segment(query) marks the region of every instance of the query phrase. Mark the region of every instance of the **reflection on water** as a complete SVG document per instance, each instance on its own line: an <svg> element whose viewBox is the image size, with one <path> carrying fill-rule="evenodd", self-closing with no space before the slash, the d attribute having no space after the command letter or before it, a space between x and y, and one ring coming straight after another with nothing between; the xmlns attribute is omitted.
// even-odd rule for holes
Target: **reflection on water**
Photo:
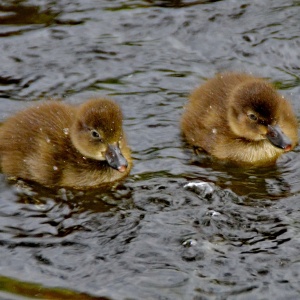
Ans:
<svg viewBox="0 0 300 300"><path fill-rule="evenodd" d="M0 18L1 25L12 25L16 26L25 25L31 25L38 24L46 26L52 23L55 18L58 14L58 12L55 13L48 9L43 12L39 6L30 6L26 5L26 1L18 1L21 2L17 5L12 5L0 5L0 9L1 13ZM22 6L22 2L24 3Z"/></svg>
<svg viewBox="0 0 300 300"><path fill-rule="evenodd" d="M290 98L299 117L299 29L299 6L297 1L287 1L283 4L275 1L167 1L74 1L24 0L0 3L0 122L14 112L33 102L58 97L72 103L80 103L93 95L108 95L120 103L124 113L124 125L134 157L134 167L129 178L115 186L101 190L77 191L66 189L48 189L32 183L7 181L3 175L0 181L0 267L2 292L6 296L45 299L130 299L268 299L299 298L299 207L299 147L283 156L274 167L241 168L220 163L202 153L197 156L182 142L178 124L189 93L194 87L219 71L228 70L247 71L271 79L286 97Z"/></svg>
<svg viewBox="0 0 300 300"><path fill-rule="evenodd" d="M24 282L18 281L4 276L0 276L0 280L1 286L0 291L3 293L0 293L3 297L3 299L8 299L8 294L4 294L4 292L8 293L12 293L16 295L26 296L27 299L60 299L69 300L67 299L76 300L103 300L108 299L103 297L94 297L84 293L77 293L66 289L54 288L46 288L41 285Z"/></svg>

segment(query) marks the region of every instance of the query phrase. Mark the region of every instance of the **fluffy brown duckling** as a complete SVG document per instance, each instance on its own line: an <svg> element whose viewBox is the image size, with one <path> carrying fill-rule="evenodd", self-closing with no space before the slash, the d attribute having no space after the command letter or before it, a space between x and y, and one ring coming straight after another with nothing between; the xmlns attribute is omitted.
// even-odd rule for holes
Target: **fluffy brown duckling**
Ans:
<svg viewBox="0 0 300 300"><path fill-rule="evenodd" d="M108 99L94 98L78 106L73 106L57 101L49 101L37 106L26 109L7 119L0 128L0 160L2 172L10 176L34 181L46 186L61 186L77 188L90 187L119 180L129 174L131 166L130 150L127 146L122 126L122 115L120 107L114 102Z"/></svg>
<svg viewBox="0 0 300 300"><path fill-rule="evenodd" d="M193 146L204 150L216 158L242 164L261 165L274 163L282 153L292 150L298 143L297 120L290 104L284 97L277 93L273 86L264 79L241 73L226 73L218 75L196 89L191 95L182 117L181 128L186 141Z"/></svg>

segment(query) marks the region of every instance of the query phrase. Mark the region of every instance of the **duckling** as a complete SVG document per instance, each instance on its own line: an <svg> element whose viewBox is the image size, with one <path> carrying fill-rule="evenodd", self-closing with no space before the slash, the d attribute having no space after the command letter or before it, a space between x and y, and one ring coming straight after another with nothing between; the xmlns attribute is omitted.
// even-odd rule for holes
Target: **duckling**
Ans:
<svg viewBox="0 0 300 300"><path fill-rule="evenodd" d="M289 102L275 90L273 86L266 80L242 73L221 73L196 89L191 95L181 119L181 129L184 137L189 144L210 154L217 159L233 162L238 164L265 165L273 164L282 153L292 150L296 145L298 141L297 119Z"/></svg>
<svg viewBox="0 0 300 300"><path fill-rule="evenodd" d="M11 177L34 181L45 186L60 186L78 188L91 187L120 180L129 174L132 164L130 150L126 143L125 135L122 126L122 115L120 107L110 99L102 98L94 98L78 106L73 106L57 101L49 101L37 106L28 108L7 119L0 128L0 165L3 173Z"/></svg>

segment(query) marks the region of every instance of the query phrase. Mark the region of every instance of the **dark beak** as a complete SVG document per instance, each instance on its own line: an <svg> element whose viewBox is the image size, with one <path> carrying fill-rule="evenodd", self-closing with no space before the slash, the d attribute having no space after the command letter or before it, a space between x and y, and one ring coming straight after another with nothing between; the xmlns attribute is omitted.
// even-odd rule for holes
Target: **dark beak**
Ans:
<svg viewBox="0 0 300 300"><path fill-rule="evenodd" d="M111 167L121 172L123 172L127 169L128 163L124 156L122 154L119 147L114 145L109 144L105 155L107 161L110 166Z"/></svg>
<svg viewBox="0 0 300 300"><path fill-rule="evenodd" d="M283 133L281 129L278 125L274 126L268 125L268 131L266 135L266 136L271 143L276 147L283 149L285 150L283 151L287 151L291 150L292 146L292 143L290 139Z"/></svg>

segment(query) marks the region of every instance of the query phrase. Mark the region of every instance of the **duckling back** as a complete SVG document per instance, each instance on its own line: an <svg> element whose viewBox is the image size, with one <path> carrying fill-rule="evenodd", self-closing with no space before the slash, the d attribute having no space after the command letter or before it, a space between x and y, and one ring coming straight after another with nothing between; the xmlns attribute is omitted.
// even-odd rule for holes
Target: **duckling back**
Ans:
<svg viewBox="0 0 300 300"><path fill-rule="evenodd" d="M297 121L290 104L280 95L275 90L269 83L262 79L245 74L235 73L225 73L218 75L199 87L192 93L184 111L181 122L181 128L186 141L194 147L202 149L217 158L244 164L266 164L273 163L284 152L293 149L298 142L297 127ZM277 142L272 143L268 137L268 130L274 129L273 134L278 128L278 133L285 137L286 148L282 150Z"/></svg>
<svg viewBox="0 0 300 300"><path fill-rule="evenodd" d="M67 141L68 137L63 130L67 131L74 118L74 113L72 109L67 109L64 104L52 101L51 102L31 108L25 110L8 119L0 128L0 153L1 167L2 171L8 175L37 181L42 183L53 182L60 176L56 169L57 153L60 153L64 144L68 144Z"/></svg>

